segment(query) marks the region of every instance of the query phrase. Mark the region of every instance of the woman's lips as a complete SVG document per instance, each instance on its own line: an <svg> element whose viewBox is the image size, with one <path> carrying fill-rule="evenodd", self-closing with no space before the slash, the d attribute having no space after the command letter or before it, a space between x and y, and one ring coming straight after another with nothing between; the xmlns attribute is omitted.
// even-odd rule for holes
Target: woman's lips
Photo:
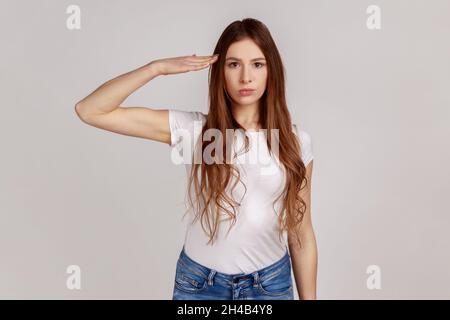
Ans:
<svg viewBox="0 0 450 320"><path fill-rule="evenodd" d="M248 96L253 94L255 90L239 90L239 94L242 96Z"/></svg>

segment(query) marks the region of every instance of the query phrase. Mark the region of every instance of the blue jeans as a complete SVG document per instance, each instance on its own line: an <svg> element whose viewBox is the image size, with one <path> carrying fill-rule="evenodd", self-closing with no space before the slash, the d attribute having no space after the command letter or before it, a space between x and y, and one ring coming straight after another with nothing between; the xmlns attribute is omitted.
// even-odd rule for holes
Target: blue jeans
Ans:
<svg viewBox="0 0 450 320"><path fill-rule="evenodd" d="M183 246L177 262L175 280L173 291L173 300L294 300L291 271L291 263L288 251L281 259L269 266L251 273L229 274L221 273L200 264L196 262L186 255Z"/></svg>

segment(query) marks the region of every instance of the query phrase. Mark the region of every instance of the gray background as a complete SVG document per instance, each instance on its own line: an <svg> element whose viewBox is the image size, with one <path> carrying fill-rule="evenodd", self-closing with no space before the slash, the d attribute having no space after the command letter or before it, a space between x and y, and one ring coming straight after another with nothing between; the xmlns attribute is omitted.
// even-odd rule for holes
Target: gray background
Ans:
<svg viewBox="0 0 450 320"><path fill-rule="evenodd" d="M0 252L0 299L171 299L176 261L184 239L183 209L185 169L170 162L170 147L157 142L121 135L91 127L81 122L74 112L74 104L105 81L156 59L190 54L209 55L223 29L234 20L250 17L258 18L268 26L280 50L287 72L287 98L293 118L312 136L314 156L312 215L319 248L318 299L450 299L449 217L450 164L450 96L448 88L450 81L450 2L446 0L422 1L203 1L2 1L0 14L1 58L0 63L1 107ZM122 105L207 111L207 68L201 71L156 78L130 96ZM68 30L66 9L71 3L81 6L81 30ZM373 3L381 7L381 30L368 30L366 8ZM66 268L73 264L81 267L81 290L68 290ZM368 290L366 268L377 264L381 270L381 290Z"/></svg>

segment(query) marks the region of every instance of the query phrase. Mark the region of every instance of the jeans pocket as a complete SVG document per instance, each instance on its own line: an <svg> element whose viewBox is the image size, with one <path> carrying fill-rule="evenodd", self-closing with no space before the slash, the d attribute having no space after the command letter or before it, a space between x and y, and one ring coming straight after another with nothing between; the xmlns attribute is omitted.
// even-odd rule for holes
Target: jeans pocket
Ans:
<svg viewBox="0 0 450 320"><path fill-rule="evenodd" d="M176 272L175 281L175 287L180 290L189 293L198 293L204 291L207 287L208 283L205 277L189 271L184 270Z"/></svg>
<svg viewBox="0 0 450 320"><path fill-rule="evenodd" d="M293 289L292 278L290 272L290 268L282 272L276 272L272 275L262 278L261 279L258 286L261 293L265 295L276 296L291 294Z"/></svg>

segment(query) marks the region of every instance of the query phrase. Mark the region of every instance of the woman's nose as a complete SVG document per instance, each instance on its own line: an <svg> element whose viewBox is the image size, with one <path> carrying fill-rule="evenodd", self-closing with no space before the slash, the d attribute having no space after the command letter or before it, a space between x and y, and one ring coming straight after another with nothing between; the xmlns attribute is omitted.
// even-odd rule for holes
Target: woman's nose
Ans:
<svg viewBox="0 0 450 320"><path fill-rule="evenodd" d="M250 80L251 76L249 70L249 68L247 67L245 67L241 70L243 70L241 76L241 81L245 83L252 81Z"/></svg>

